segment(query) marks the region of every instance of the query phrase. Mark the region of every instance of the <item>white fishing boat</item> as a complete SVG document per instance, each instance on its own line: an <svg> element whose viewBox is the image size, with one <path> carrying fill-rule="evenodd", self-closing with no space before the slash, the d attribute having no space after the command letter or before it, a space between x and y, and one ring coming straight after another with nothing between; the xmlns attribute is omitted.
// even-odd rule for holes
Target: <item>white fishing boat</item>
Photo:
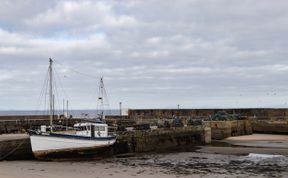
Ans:
<svg viewBox="0 0 288 178"><path fill-rule="evenodd" d="M30 133L30 138L32 150L35 157L41 159L51 158L55 157L59 158L63 155L67 156L68 153L72 153L71 155L79 153L83 155L87 152L89 154L96 151L101 148L110 146L114 144L116 140L116 136L108 136L108 125L104 123L86 123L80 123L74 125L76 131L52 132L47 132L45 126L42 126L40 132Z"/></svg>
<svg viewBox="0 0 288 178"><path fill-rule="evenodd" d="M90 155L96 152L102 148L108 147L114 144L116 140L116 135L108 133L108 125L104 122L99 120L92 122L84 122L75 124L73 128L68 130L60 131L54 131L52 119L54 114L52 81L52 68L53 60L50 58L49 73L50 78L49 83L49 98L50 106L49 110L50 120L50 126L41 125L41 129L34 131L30 131L30 138L32 151L35 157L39 159L59 158L64 157L76 155L83 155L87 154Z"/></svg>

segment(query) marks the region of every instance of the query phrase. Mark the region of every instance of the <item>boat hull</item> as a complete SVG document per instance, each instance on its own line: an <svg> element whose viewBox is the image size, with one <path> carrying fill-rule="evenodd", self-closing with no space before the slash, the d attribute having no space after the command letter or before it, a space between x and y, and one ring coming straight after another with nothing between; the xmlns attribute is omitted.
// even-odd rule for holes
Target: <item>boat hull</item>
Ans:
<svg viewBox="0 0 288 178"><path fill-rule="evenodd" d="M53 134L49 135L30 135L31 145L34 156L38 159L74 159L82 157L83 158L99 158L99 156L103 157L111 153L112 146L116 141L116 137L95 138L75 136L58 134Z"/></svg>

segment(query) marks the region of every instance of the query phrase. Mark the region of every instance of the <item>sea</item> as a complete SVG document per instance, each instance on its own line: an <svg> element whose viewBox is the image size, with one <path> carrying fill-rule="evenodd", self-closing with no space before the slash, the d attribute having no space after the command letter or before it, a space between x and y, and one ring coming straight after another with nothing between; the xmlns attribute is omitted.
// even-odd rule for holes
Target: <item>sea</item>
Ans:
<svg viewBox="0 0 288 178"><path fill-rule="evenodd" d="M102 113L102 111L104 115L120 115L120 110L112 109L110 110L102 110L104 111L96 110L70 110L69 109L68 114L74 116L72 117L81 118L94 117ZM7 116L32 115L48 115L49 113L48 111L40 110L0 110L0 116ZM65 114L68 112L61 110L55 110L55 112L54 112L56 115L60 114ZM121 115L126 115L128 114L128 110L122 110L121 113Z"/></svg>

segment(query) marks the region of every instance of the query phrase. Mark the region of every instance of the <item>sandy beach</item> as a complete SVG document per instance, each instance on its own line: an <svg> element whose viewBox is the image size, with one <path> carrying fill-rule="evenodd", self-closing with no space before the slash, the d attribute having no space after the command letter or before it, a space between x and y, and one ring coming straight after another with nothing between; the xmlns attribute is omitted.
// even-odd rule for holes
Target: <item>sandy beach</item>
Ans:
<svg viewBox="0 0 288 178"><path fill-rule="evenodd" d="M0 162L0 177L7 178L44 178L48 177L63 178L77 178L81 177L90 178L108 178L153 177L165 178L180 177L217 177L222 178L227 177L233 177L237 178L244 177L288 177L288 153L288 148L278 147L276 141L285 145L288 141L288 136L278 135L263 135L256 134L247 136L234 137L223 140L223 142L236 143L242 143L235 146L214 146L216 145L198 147L200 148L193 152L187 152L158 154L154 153L144 154L140 154L129 157L120 158L115 157L102 160L94 161L66 162L50 162L31 160L33 161L4 161ZM268 146L263 145L254 147L249 144L256 141L266 141ZM269 146L270 141L274 142L273 146Z"/></svg>

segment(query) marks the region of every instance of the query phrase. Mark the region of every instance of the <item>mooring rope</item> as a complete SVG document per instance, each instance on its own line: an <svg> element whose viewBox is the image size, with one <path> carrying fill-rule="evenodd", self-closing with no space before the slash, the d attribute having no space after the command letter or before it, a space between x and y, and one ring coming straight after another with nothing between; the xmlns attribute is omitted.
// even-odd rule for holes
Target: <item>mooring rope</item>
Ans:
<svg viewBox="0 0 288 178"><path fill-rule="evenodd" d="M27 139L23 139L21 143L16 147L9 152L5 155L1 157L0 156L0 161L4 160L5 159L12 154L19 148L21 147L19 146L22 146L26 140Z"/></svg>

